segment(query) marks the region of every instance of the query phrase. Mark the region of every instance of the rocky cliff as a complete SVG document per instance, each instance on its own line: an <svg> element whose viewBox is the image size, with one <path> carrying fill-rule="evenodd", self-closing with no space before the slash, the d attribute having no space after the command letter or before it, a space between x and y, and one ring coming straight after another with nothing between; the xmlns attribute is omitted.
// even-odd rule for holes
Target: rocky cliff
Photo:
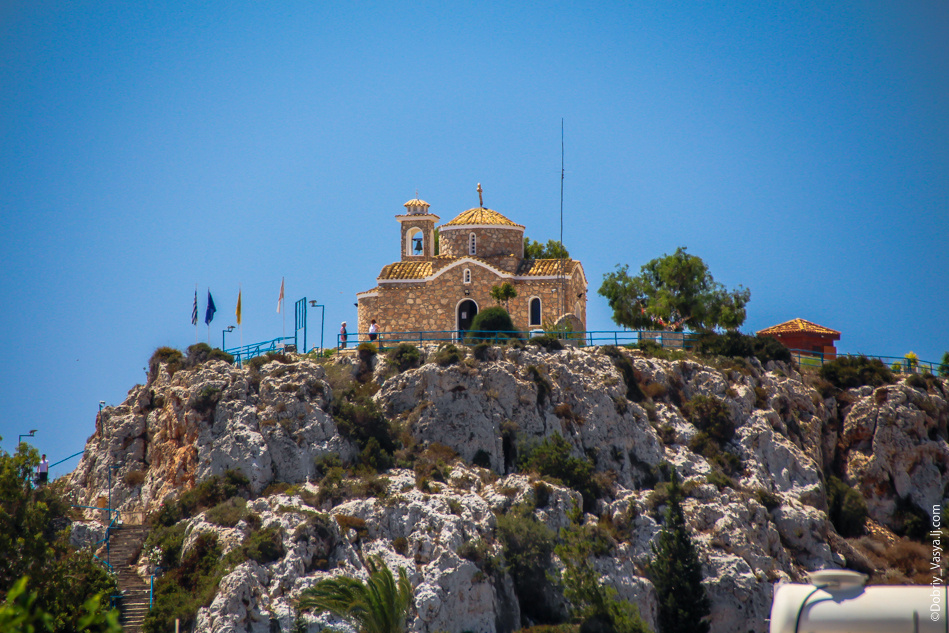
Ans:
<svg viewBox="0 0 949 633"><path fill-rule="evenodd" d="M157 368L147 385L134 387L123 404L103 410L70 484L87 506L108 493L108 468L114 464L112 498L127 517L150 513L210 477L238 470L250 481L245 514L230 527L209 518L207 509L182 519L185 552L204 534L214 533L226 553L238 549L253 531L268 528L282 540L279 554L267 563L243 557L225 575L211 604L199 611L197 631L269 631L271 618L288 625L291 601L322 578L340 573L365 577L365 556L379 553L391 568L405 566L415 589L415 614L410 624L415 631L512 631L531 621L536 605L526 605L505 569L488 572L465 544L479 543L498 556L498 516L524 506L554 531L576 521L575 506L587 510L586 522L610 526L610 551L594 560L603 581L636 605L654 628L657 597L643 570L661 525L662 482L673 465L689 491L683 507L702 561L714 632L765 631L774 581L800 578L808 570L849 566L873 573L878 580L904 580L912 572L892 570L888 547L913 548L900 534L946 498L949 470L947 385L937 378L836 392L786 364L739 359L661 359L624 349L592 348L551 351L532 347L449 351L422 350L420 366L399 370L379 356L318 361L293 356L238 369L218 360L171 373L165 364ZM591 499L549 478L539 503L538 474L517 471L518 456L554 434L565 438L573 455L593 463L597 494ZM869 514L868 536L843 539L828 516L828 483L832 475L862 494ZM346 408L343 392L360 396L358 407L383 413L395 445L374 447L351 421L359 416ZM381 475L327 468L337 454L344 465L392 454ZM316 631L333 621L327 615L304 614L307 630Z"/></svg>

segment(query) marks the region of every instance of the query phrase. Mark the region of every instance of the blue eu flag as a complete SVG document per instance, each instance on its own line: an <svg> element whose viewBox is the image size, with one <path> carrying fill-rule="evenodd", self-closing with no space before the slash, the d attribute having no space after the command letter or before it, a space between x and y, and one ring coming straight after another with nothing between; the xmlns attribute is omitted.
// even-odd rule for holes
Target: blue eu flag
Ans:
<svg viewBox="0 0 949 633"><path fill-rule="evenodd" d="M208 293L207 308L205 318L205 323L209 325L213 318L216 308L213 301L210 291Z"/></svg>

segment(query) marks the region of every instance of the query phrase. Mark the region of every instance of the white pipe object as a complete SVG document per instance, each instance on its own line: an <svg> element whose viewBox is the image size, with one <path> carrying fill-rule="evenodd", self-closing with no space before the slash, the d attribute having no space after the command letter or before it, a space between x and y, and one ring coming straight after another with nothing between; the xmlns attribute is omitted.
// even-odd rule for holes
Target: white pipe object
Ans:
<svg viewBox="0 0 949 633"><path fill-rule="evenodd" d="M893 585L865 586L866 575L844 570L823 570L809 575L810 584L778 583L775 587L769 633L949 633L949 619L947 586L941 576L934 576L934 585L897 586Z"/></svg>

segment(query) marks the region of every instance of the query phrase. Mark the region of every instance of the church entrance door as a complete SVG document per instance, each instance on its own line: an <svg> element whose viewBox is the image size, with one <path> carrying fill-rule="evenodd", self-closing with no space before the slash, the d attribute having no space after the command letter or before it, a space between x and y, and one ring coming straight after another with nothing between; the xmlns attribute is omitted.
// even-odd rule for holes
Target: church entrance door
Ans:
<svg viewBox="0 0 949 633"><path fill-rule="evenodd" d="M458 305L457 312L457 329L463 332L469 330L473 320L478 311L478 306L473 300L465 300Z"/></svg>

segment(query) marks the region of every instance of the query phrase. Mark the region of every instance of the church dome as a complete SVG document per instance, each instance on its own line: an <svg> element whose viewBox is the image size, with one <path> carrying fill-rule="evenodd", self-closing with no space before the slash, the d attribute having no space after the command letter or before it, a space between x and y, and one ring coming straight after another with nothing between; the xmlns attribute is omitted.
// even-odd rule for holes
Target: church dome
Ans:
<svg viewBox="0 0 949 633"><path fill-rule="evenodd" d="M496 211L487 208L479 207L466 210L447 223L442 225L441 229L460 226L486 225L503 226L524 229L525 227L510 220Z"/></svg>

